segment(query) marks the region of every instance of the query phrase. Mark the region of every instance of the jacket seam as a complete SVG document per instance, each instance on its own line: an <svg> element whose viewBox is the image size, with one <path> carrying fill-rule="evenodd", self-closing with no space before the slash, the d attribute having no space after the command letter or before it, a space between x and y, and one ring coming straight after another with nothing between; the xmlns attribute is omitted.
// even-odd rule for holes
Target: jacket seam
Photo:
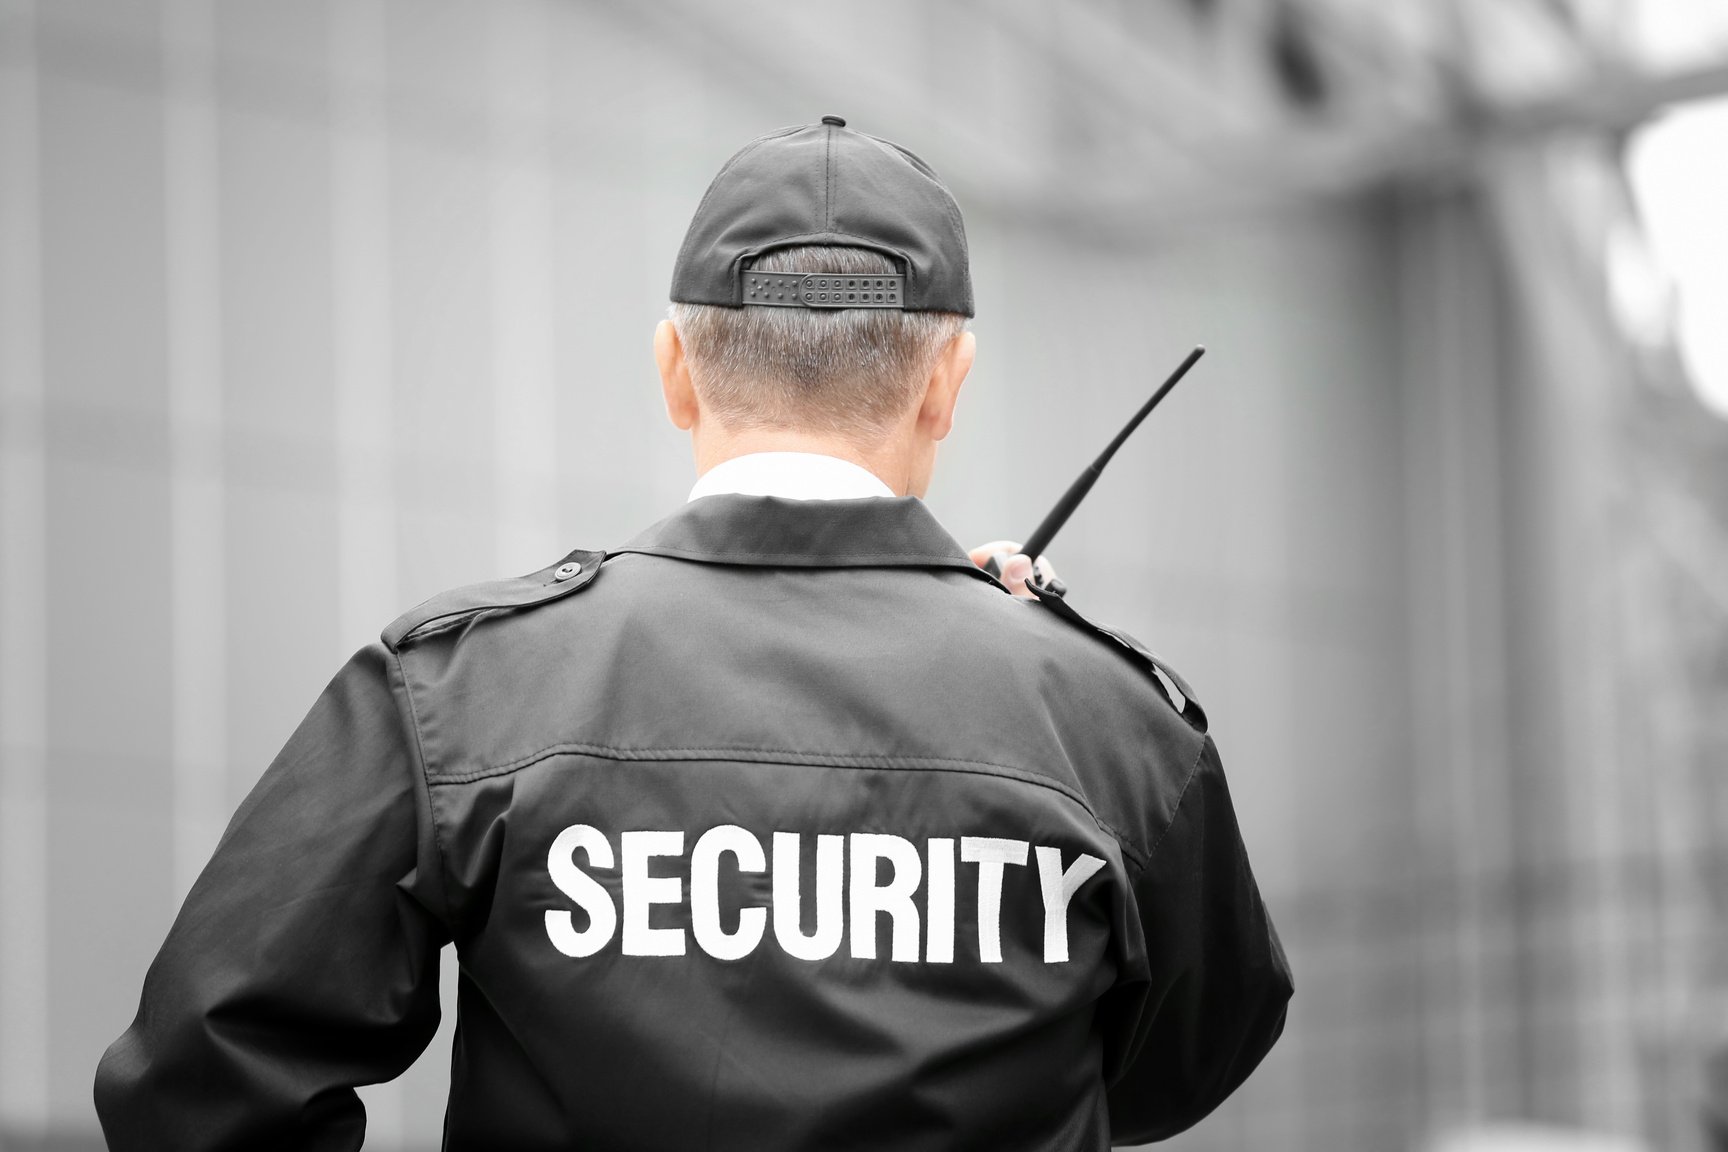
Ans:
<svg viewBox="0 0 1728 1152"><path fill-rule="evenodd" d="M1180 814L1182 805L1191 786L1199 774L1200 766L1205 754L1208 738L1203 737L1194 761L1172 808L1171 817L1145 854L1146 864L1150 864L1151 860L1174 826Z"/></svg>
<svg viewBox="0 0 1728 1152"><path fill-rule="evenodd" d="M413 735L421 785L425 789L433 843L439 869L437 880L446 924L454 929L454 916L446 879L448 868L448 854L444 844L438 814L436 795L432 791L432 774L429 769L415 701L400 652L392 652L402 684L403 696L407 704L409 725Z"/></svg>
<svg viewBox="0 0 1728 1152"><path fill-rule="evenodd" d="M1110 835L1138 867L1144 867L1144 852L1127 837L1102 818L1078 790L1029 770L964 758L929 756L919 757L829 753L750 747L710 748L631 748L581 742L563 742L496 766L427 778L428 788L455 786L508 775L540 761L561 755L579 754L620 761L670 761L731 758L762 762L845 768L905 768L965 773L1002 778L1056 792L1080 807L1099 829Z"/></svg>

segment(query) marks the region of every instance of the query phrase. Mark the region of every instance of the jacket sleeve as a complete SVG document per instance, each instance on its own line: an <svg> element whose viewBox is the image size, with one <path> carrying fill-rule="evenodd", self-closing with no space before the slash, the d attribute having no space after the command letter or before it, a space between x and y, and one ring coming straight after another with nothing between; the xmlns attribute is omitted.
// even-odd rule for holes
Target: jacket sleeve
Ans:
<svg viewBox="0 0 1728 1152"><path fill-rule="evenodd" d="M439 869L413 733L391 684L392 655L375 644L357 654L336 676L236 813L146 975L138 1017L105 1054L96 1073L95 1103L110 1149L359 1149L366 1117L353 1086L396 1077L422 1052L438 1025L438 951L449 938L439 908Z"/></svg>
<svg viewBox="0 0 1728 1152"><path fill-rule="evenodd" d="M1285 955L1251 872L1215 744L1208 735L1167 830L1152 847L1150 858L1134 889L1146 942L1151 980L1129 1050L1134 1053L1108 1094L1113 1143L1141 1143L1165 1139L1197 1123L1227 1098L1256 1067L1280 1035L1293 985Z"/></svg>

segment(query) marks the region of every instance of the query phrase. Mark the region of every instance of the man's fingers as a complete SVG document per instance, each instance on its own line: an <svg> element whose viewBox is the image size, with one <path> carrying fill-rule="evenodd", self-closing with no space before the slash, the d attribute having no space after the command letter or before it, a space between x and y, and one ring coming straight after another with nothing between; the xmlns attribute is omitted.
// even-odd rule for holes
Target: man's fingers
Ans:
<svg viewBox="0 0 1728 1152"><path fill-rule="evenodd" d="M1005 557L1001 562L1002 575L1001 580L1013 595L1024 598L1033 598L1028 585L1033 573L1032 560L1023 554L1016 553Z"/></svg>
<svg viewBox="0 0 1728 1152"><path fill-rule="evenodd" d="M1019 542L1008 540L996 540L969 550L969 558L979 567L984 567L992 557L999 557L1018 553L1021 546Z"/></svg>
<svg viewBox="0 0 1728 1152"><path fill-rule="evenodd" d="M1025 598L1034 598L1028 586L1033 577L1034 567L1033 560L1020 551L1021 542L1009 540L996 540L971 549L968 554L973 563L981 568L985 567L994 559L999 569L1001 581L1014 595ZM1045 556L1039 556L1036 561L1037 583L1046 588L1060 588L1061 584L1053 567Z"/></svg>

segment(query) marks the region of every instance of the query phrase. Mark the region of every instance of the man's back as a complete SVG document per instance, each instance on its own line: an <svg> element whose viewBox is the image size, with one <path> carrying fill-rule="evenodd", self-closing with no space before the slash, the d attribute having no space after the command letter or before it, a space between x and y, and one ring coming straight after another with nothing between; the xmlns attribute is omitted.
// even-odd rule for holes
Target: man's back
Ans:
<svg viewBox="0 0 1728 1152"><path fill-rule="evenodd" d="M1116 1139L1186 1127L1244 1077L1278 1033L1289 981L1234 832L1210 743L1127 654L1043 605L1008 596L977 571L916 499L809 502L726 495L697 501L598 566L441 597L403 620L343 675L389 682L314 711L234 825L152 974L157 996L199 1001L203 1029L157 1036L142 1017L104 1065L117 1116L153 1091L146 1081L205 1066L258 1005L305 1018L295 1076L233 1081L226 1092L301 1095L398 1072L435 1022L436 947L454 938L463 971L447 1140L450 1148L1104 1148L1113 1133L1105 1083L1126 1074L1113 1117ZM315 925L375 920L329 907L362 898L357 873L397 905L392 928L319 935ZM1161 868L1161 840L1214 838L1204 894L1184 892L1191 852ZM272 955L279 979L228 1003L224 975ZM399 763L402 781L356 785L356 756ZM257 1111L296 1115L288 1097Z"/></svg>
<svg viewBox="0 0 1728 1152"><path fill-rule="evenodd" d="M425 748L445 852L465 882L451 901L487 912L456 930L470 982L463 1024L500 1040L483 1059L459 1059L452 1134L499 1135L493 1101L503 1081L544 1086L541 1106L505 1144L529 1147L561 1130L563 1114L590 1101L573 1126L604 1147L770 1146L1091 1147L1107 1144L1095 1003L1117 983L1145 978L1126 888L1125 851L1089 799L1087 780L1125 774L1171 807L1202 742L1125 662L1048 614L967 573L970 564L915 501L865 501L835 506L720 496L697 502L647 538L670 554L615 556L587 589L527 615L406 643L403 670L424 722L484 697L488 721L448 723L457 739ZM1111 751L1123 729L1093 718L1142 710L1151 744ZM1042 891L1040 865L1057 853L1054 892ZM1064 664L1105 666L1090 677L1065 674ZM586 903L618 923L597 931ZM1064 894L1062 872L1086 882Z"/></svg>

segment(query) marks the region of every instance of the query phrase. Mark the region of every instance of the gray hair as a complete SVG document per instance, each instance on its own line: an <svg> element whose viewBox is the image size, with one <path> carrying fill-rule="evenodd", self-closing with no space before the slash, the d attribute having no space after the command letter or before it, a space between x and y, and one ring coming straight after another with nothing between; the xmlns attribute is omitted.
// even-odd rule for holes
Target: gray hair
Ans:
<svg viewBox="0 0 1728 1152"><path fill-rule="evenodd" d="M966 318L955 313L878 309L808 310L800 308L738 307L674 303L668 312L681 340L693 383L704 405L730 428L790 427L869 439L882 433L917 400L941 352L966 326ZM889 256L867 249L802 245L774 250L760 258L753 268L766 272L878 275L898 272Z"/></svg>

